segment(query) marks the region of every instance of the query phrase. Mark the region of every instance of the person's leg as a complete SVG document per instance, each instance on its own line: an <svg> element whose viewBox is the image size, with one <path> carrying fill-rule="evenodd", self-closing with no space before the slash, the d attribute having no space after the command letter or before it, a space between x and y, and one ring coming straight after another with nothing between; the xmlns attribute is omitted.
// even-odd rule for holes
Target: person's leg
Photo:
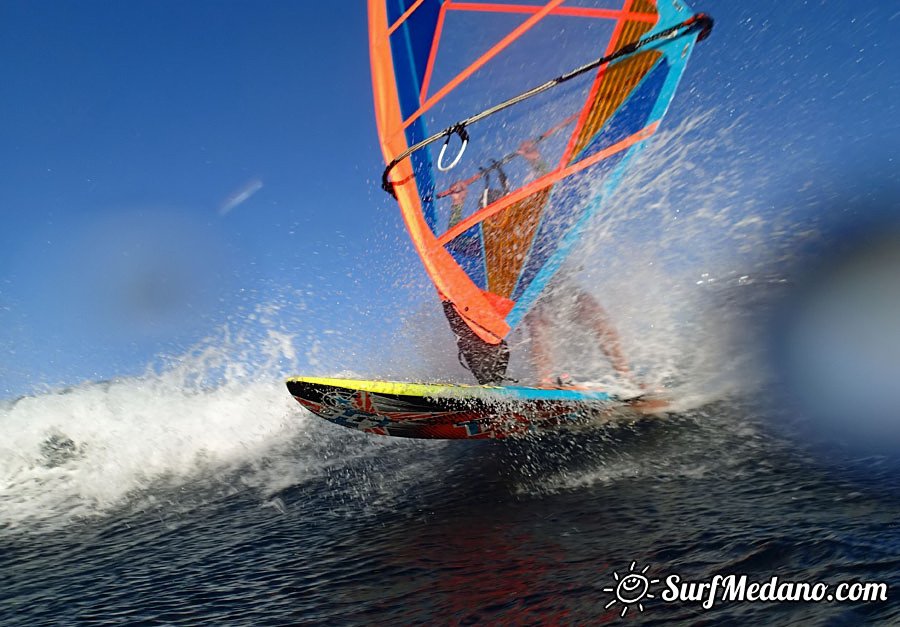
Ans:
<svg viewBox="0 0 900 627"><path fill-rule="evenodd" d="M549 382L552 376L553 364L551 339L548 320L545 315L545 303L539 302L526 317L531 339L531 348L532 362L538 378L541 382Z"/></svg>
<svg viewBox="0 0 900 627"><path fill-rule="evenodd" d="M576 315L581 324L586 325L595 333L600 347L612 365L618 372L631 377L627 361L622 352L618 335L614 329L607 313L591 295L584 291L579 291L576 300Z"/></svg>
<svg viewBox="0 0 900 627"><path fill-rule="evenodd" d="M480 339L468 326L455 309L454 305L448 301L443 301L443 307L452 331L456 338L462 365L472 372L479 384L484 385L499 385L504 380L509 359L509 350L505 341L501 341L497 344L489 344Z"/></svg>

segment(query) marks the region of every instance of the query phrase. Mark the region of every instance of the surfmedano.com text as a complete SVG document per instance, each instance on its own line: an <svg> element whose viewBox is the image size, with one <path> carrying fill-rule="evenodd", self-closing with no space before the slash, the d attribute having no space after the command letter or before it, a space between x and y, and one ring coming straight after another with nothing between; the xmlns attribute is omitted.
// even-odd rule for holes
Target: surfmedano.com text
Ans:
<svg viewBox="0 0 900 627"><path fill-rule="evenodd" d="M701 606L705 609L710 609L718 602L882 602L887 600L888 592L888 584L881 582L843 582L833 586L829 583L813 582L780 581L777 575L764 582L750 581L748 575L716 575L709 581L683 581L679 575L674 574L664 578L665 589L661 595L664 602L695 602L702 601Z"/></svg>

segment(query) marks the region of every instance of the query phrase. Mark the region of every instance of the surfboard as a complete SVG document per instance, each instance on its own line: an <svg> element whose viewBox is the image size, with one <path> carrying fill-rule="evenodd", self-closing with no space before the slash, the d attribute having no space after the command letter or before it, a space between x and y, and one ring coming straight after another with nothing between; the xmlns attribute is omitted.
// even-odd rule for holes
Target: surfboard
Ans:
<svg viewBox="0 0 900 627"><path fill-rule="evenodd" d="M636 418L647 413L657 413L663 410L666 402L641 396L622 398L597 390L574 387L489 386L454 384L416 383L311 377L298 377L287 380L289 392L307 410L335 424L373 434L414 438L447 439L480 439L520 437L559 429L585 427L624 418Z"/></svg>

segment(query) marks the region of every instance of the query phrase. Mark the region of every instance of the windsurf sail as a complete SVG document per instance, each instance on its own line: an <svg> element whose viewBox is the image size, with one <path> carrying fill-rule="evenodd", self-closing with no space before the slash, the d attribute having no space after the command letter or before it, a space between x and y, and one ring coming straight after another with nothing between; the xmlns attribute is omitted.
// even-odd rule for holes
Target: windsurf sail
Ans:
<svg viewBox="0 0 900 627"><path fill-rule="evenodd" d="M519 324L572 248L590 218L610 196L639 148L656 130L671 101L696 41L707 36L713 21L704 14L693 14L681 0L497 0L481 2L450 0L369 0L370 51L376 118L385 161L383 188L396 198L417 251L438 292L465 361L481 384L501 379L506 361L505 337Z"/></svg>

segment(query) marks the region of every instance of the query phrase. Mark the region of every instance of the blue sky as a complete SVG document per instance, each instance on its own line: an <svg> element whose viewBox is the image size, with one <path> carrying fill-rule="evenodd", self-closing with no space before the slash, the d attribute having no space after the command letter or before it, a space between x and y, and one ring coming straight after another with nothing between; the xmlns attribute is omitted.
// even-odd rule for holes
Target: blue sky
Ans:
<svg viewBox="0 0 900 627"><path fill-rule="evenodd" d="M382 166L371 102L365 5L361 0L318 2L80 2L8 0L0 4L0 216L0 398L39 387L139 373L155 353L176 353L228 323L241 324L259 303L280 304L279 322L303 338L335 330L359 351L379 352L413 299L432 296L395 208L378 186ZM797 176L806 175L843 194L866 194L898 183L899 12L884 0L792 2L707 0L693 5L717 19L711 38L699 45L665 124L676 124L698 110L715 110L711 125L736 124L722 168L732 173L769 171L765 185L736 186L772 208L797 198ZM263 186L223 216L228 198L257 185ZM335 356L332 367L355 356Z"/></svg>

